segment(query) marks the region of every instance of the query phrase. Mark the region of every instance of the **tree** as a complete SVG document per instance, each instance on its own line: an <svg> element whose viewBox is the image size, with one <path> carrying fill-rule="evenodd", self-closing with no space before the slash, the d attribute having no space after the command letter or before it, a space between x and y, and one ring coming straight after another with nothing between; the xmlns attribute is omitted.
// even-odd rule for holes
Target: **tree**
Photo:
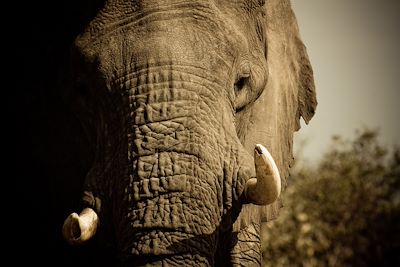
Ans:
<svg viewBox="0 0 400 267"><path fill-rule="evenodd" d="M400 150L397 146L390 153L379 144L377 131L367 129L362 131L357 131L354 140L345 140L340 137L334 137L329 150L315 167L305 165L295 169L289 180L288 188L283 195L285 206L277 220L265 224L263 228L263 254L266 266L399 266L400 237Z"/></svg>

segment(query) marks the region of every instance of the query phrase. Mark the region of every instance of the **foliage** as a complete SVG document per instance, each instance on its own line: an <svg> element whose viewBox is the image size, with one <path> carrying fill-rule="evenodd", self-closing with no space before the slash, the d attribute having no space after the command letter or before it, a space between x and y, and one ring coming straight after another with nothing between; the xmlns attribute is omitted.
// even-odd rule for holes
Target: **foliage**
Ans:
<svg viewBox="0 0 400 267"><path fill-rule="evenodd" d="M319 163L315 167L305 166L297 167L290 178L288 187L283 197L285 205L277 220L270 222L263 226L263 254L266 266L399 266L400 236L400 148L396 148L390 153L379 144L376 131L369 130L357 131L354 140L345 140L339 137L333 137L332 146Z"/></svg>

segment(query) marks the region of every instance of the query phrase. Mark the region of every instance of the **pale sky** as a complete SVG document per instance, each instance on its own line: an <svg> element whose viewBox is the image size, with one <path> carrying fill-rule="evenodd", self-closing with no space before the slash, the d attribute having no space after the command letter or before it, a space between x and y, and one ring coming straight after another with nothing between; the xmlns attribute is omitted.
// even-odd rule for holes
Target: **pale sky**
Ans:
<svg viewBox="0 0 400 267"><path fill-rule="evenodd" d="M339 135L349 138L354 136L355 129L365 126L372 128L379 128L382 144L389 146L396 144L400 145L400 19L400 0L292 0L292 5L298 21L302 38L307 48L314 71L317 92L318 106L315 116L307 126L303 123L302 129L295 135L295 151L301 141L306 139L307 143L302 153L304 157L310 160L318 160L329 144L332 135Z"/></svg>

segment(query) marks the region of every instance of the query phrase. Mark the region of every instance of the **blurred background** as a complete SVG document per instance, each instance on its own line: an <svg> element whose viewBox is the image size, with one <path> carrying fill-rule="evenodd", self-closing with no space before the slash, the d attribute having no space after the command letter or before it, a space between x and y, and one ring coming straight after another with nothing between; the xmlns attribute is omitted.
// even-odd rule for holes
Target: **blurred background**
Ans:
<svg viewBox="0 0 400 267"><path fill-rule="evenodd" d="M319 104L314 118L307 127L303 126L296 137L296 141L301 143L304 139L308 144L304 148L304 156L314 161L319 159L325 150L332 135L340 135L344 137L349 137L353 136L355 128L366 127L379 129L379 140L385 145L390 147L396 144L400 144L400 107L398 103L400 96L400 1L394 0L377 1L373 0L331 0L327 1L311 0L292 0L292 6L297 17L301 35L308 50L309 57L313 66Z"/></svg>
<svg viewBox="0 0 400 267"><path fill-rule="evenodd" d="M277 220L267 223L263 229L263 253L266 266L400 266L400 106L398 102L400 98L400 2L393 0L378 1L368 0L333 0L329 1L309 0L292 0L292 5L297 17L301 35L306 46L313 66L319 104L315 116L308 125L302 125L302 129L295 135L295 165L292 169L287 189L283 196L285 206Z"/></svg>

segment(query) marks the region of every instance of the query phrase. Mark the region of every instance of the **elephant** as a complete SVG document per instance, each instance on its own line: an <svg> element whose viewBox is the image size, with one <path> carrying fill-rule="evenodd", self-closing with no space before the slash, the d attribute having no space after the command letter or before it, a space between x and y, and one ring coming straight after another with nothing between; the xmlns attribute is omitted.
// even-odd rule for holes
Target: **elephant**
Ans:
<svg viewBox="0 0 400 267"><path fill-rule="evenodd" d="M65 240L72 245L80 245L100 235L99 242L107 242L115 246L117 265L125 266L261 266L260 229L261 223L275 218L283 204L279 194L285 189L290 167L293 162L293 134L300 129L301 116L307 124L314 114L317 104L312 68L289 0L202 0L188 1L166 0L109 0L104 2L82 32L76 37L71 49L71 81L69 87L72 103L93 152L93 158L83 184L81 204L82 210L73 212L66 217L62 230Z"/></svg>

